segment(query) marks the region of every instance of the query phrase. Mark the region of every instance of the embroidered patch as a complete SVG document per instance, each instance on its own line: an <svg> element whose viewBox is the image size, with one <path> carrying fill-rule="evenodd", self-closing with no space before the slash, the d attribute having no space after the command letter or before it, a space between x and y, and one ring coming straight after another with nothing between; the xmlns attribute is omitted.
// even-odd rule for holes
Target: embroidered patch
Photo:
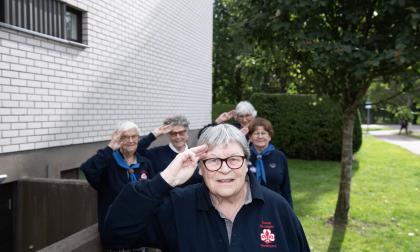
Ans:
<svg viewBox="0 0 420 252"><path fill-rule="evenodd" d="M256 167L254 166L252 166L249 168L250 172L255 173L256 173Z"/></svg>
<svg viewBox="0 0 420 252"><path fill-rule="evenodd" d="M140 177L139 180L147 180L148 178L146 171L141 171Z"/></svg>
<svg viewBox="0 0 420 252"><path fill-rule="evenodd" d="M275 168L276 167L276 163L271 163L269 164L270 168Z"/></svg>
<svg viewBox="0 0 420 252"><path fill-rule="evenodd" d="M262 242L260 245L260 247L265 248L277 248L277 245L275 244L274 243L276 239L276 236L274 232L274 225L269 221L262 221L260 224L261 231L260 238L260 239Z"/></svg>

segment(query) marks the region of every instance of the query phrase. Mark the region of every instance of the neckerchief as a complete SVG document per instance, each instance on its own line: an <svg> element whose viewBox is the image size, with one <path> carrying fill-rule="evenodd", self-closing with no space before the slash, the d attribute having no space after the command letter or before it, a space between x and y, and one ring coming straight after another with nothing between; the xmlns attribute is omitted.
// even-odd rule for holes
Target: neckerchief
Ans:
<svg viewBox="0 0 420 252"><path fill-rule="evenodd" d="M258 152L252 144L251 148L251 152L256 155L257 159L256 160L256 174L257 180L261 185L261 181L262 181L266 184L267 183L266 178L264 164L262 158L263 156L267 156L268 155L275 149L274 145L270 144L261 152L259 154Z"/></svg>
<svg viewBox="0 0 420 252"><path fill-rule="evenodd" d="M118 150L114 150L112 154L115 160L119 166L127 170L129 174L129 177L132 182L136 182L137 180L137 178L135 174L134 173L134 169L139 169L140 167L140 163L137 163L129 165L127 163L121 154Z"/></svg>

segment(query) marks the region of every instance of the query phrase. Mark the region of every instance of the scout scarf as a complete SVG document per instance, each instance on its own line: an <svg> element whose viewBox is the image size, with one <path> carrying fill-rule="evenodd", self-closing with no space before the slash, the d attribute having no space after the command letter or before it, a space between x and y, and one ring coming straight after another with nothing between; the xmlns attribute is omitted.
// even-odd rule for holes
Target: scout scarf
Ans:
<svg viewBox="0 0 420 252"><path fill-rule="evenodd" d="M256 174L257 180L261 185L261 181L262 181L266 184L267 183L266 178L265 172L264 163L262 159L263 156L267 156L268 155L275 149L274 145L270 144L261 152L259 154L258 152L252 144L251 148L251 152L256 155L257 159L256 160Z"/></svg>
<svg viewBox="0 0 420 252"><path fill-rule="evenodd" d="M129 174L129 177L132 182L136 182L137 180L137 178L135 174L134 173L134 169L139 169L140 167L140 163L136 163L131 165L128 165L124 158L123 158L121 154L118 150L114 150L112 154L115 160L119 166L127 170Z"/></svg>

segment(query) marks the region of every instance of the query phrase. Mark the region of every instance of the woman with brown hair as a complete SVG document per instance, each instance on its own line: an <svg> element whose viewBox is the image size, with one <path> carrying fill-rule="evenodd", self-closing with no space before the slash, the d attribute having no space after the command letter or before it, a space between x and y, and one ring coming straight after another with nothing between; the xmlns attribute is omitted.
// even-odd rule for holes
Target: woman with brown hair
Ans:
<svg viewBox="0 0 420 252"><path fill-rule="evenodd" d="M257 117L248 126L249 130L251 155L248 163L250 171L254 173L259 183L282 195L289 203L292 208L293 204L291 193L287 159L283 152L276 149L274 145L270 142L274 133L274 132L271 122L263 118Z"/></svg>

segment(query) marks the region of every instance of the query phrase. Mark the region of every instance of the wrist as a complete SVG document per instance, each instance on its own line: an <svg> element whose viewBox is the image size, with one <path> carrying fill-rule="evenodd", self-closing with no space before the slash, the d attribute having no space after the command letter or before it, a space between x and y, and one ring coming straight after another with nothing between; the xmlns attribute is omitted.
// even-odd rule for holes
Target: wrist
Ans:
<svg viewBox="0 0 420 252"><path fill-rule="evenodd" d="M111 143L108 144L108 147L112 149L113 150L114 150L118 149L118 145L116 145L116 144L111 142Z"/></svg>
<svg viewBox="0 0 420 252"><path fill-rule="evenodd" d="M169 173L167 169L166 169L160 173L161 176L164 181L168 184L173 187L177 186L176 179L170 174Z"/></svg>

